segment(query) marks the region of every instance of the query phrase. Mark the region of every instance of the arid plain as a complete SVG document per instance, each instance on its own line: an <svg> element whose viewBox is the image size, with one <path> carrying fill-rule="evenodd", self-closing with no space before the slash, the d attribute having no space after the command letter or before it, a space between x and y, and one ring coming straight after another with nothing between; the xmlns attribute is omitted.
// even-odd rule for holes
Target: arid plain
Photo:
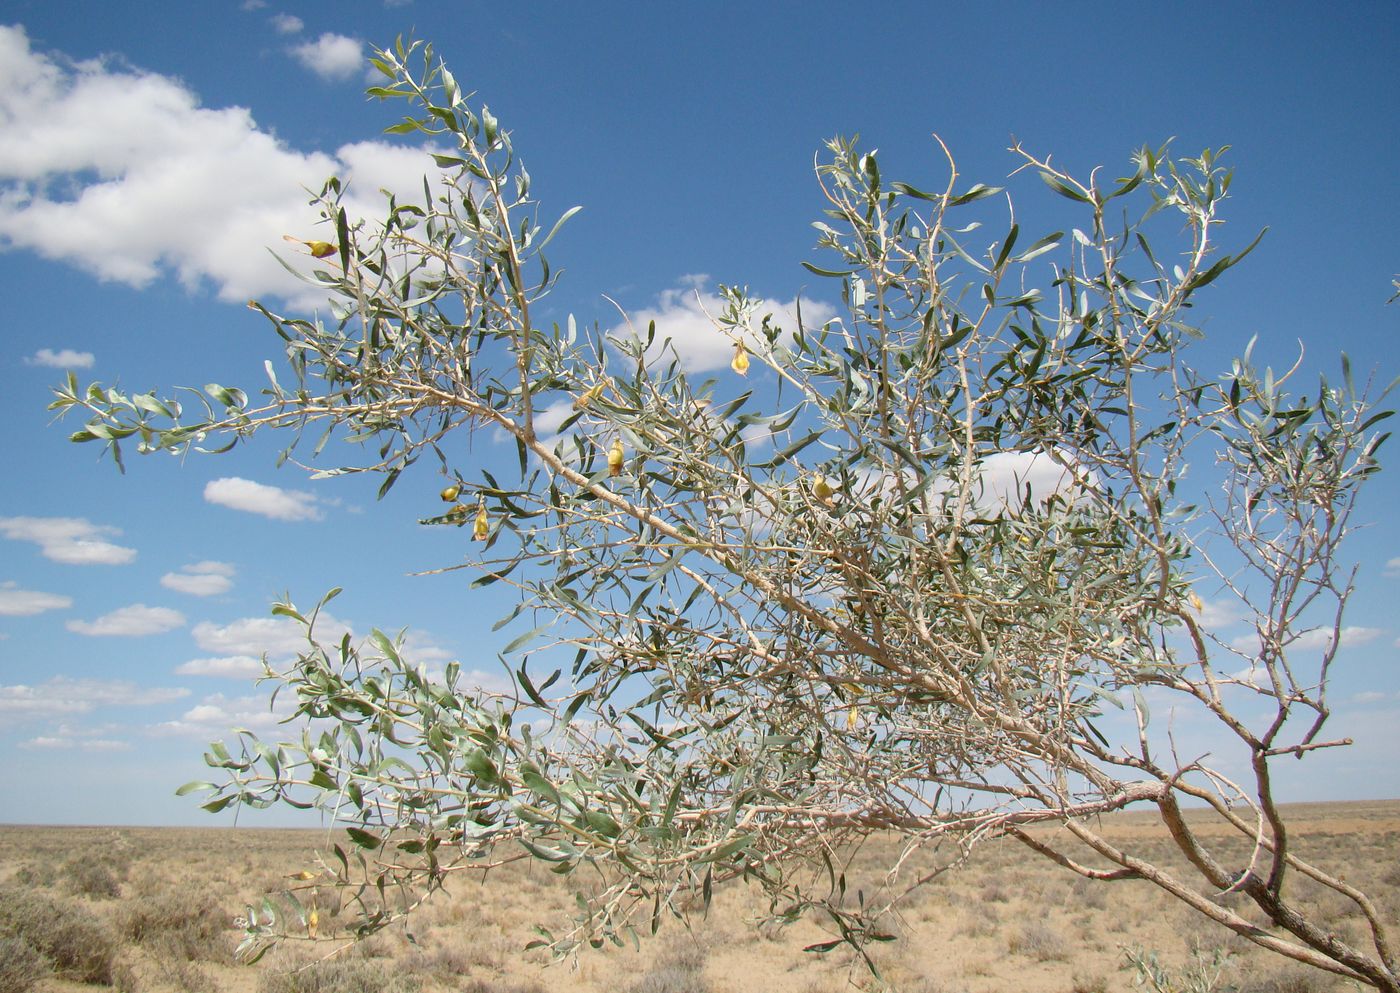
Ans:
<svg viewBox="0 0 1400 993"><path fill-rule="evenodd" d="M933 993L1000 991L1091 993L1137 989L1124 949L1148 948L1173 968L1224 956L1216 989L1255 993L1310 993L1353 988L1343 981L1284 962L1215 927L1143 882L1087 883L1013 842L994 843L909 898L893 923L900 940L873 949L885 982L876 982L844 947L820 956L801 949L830 936L809 920L787 928L754 927L767 904L738 884L717 891L708 915L669 924L637 949L608 947L553 965L539 952L524 952L534 924L556 925L573 904L569 883L535 865L518 863L481 878L459 878L415 915L408 927L393 927L320 963L295 971L340 947L335 933L342 920L326 915L319 942L289 942L254 966L235 964L231 954L239 936L233 922L248 901L283 887L327 842L325 831L7 826L0 836L0 993L57 993L113 987L126 993L538 993L544 991L643 993L825 993L854 988ZM1361 885L1394 923L1400 916L1400 800L1289 807L1299 853ZM1293 893L1341 935L1360 938L1363 921L1345 901L1303 880ZM1138 837L1169 859L1170 840L1148 814L1128 813L1104 823L1109 835ZM879 885L880 843L871 843L853 865L851 888ZM50 946L39 958L26 946L25 935Z"/></svg>

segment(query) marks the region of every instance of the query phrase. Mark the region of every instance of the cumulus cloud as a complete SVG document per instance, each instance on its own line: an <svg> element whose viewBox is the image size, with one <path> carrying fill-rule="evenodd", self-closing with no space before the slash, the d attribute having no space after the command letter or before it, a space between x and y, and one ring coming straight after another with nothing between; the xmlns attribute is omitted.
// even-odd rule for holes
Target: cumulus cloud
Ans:
<svg viewBox="0 0 1400 993"><path fill-rule="evenodd" d="M114 636L137 637L163 633L185 625L185 617L176 610L162 607L149 607L143 604L133 604L113 611L92 621L70 620L65 624L69 631L88 636Z"/></svg>
<svg viewBox="0 0 1400 993"><path fill-rule="evenodd" d="M198 647L206 652L223 657L259 658L265 654L274 659L289 659L308 649L304 627L288 617L269 617L239 618L222 626L208 621L196 623L191 632ZM346 632L353 632L350 625L324 611L319 614L315 633L319 640L338 643Z"/></svg>
<svg viewBox="0 0 1400 993"><path fill-rule="evenodd" d="M42 348L32 356L28 357L24 360L26 365L65 369L84 369L91 368L95 362L95 357L93 353L64 348L57 351L47 348Z"/></svg>
<svg viewBox="0 0 1400 993"><path fill-rule="evenodd" d="M706 288L710 277L703 275L687 275L680 280L681 285L660 292L656 306L629 313L629 322L614 327L610 333L615 335L644 334L650 323L655 321L657 341L669 339L685 370L694 373L727 367L734 356L734 344L717 327L714 318L724 311L724 301L717 293ZM797 328L797 300L782 301L762 297L755 313L755 323L748 338L752 340L763 317L771 314L775 323L789 332ZM803 300L801 309L804 326L820 325L834 316L835 311L824 303Z"/></svg>
<svg viewBox="0 0 1400 993"><path fill-rule="evenodd" d="M294 47L291 51L294 57L305 67L325 80L342 80L354 77L367 65L362 48L362 42L357 39L327 31L316 39Z"/></svg>
<svg viewBox="0 0 1400 993"><path fill-rule="evenodd" d="M237 477L226 477L209 482L204 488L204 497L207 502L284 521L319 520L323 517L316 495L303 491L288 490Z"/></svg>
<svg viewBox="0 0 1400 993"><path fill-rule="evenodd" d="M227 678L253 678L261 675L264 670L263 663L259 658L243 655L192 659L176 667L175 673L181 675Z"/></svg>
<svg viewBox="0 0 1400 993"><path fill-rule="evenodd" d="M266 249L289 250L281 236L317 237L317 212L307 204L306 189L317 190L331 174L349 179L345 208L352 219L382 215L381 187L397 193L403 203L421 201L423 176L439 174L423 148L396 147L380 141L344 145L332 154L299 151L258 127L247 108L202 108L197 95L174 79L105 60L77 61L33 51L23 28L0 26L0 246L22 249L74 265L101 279L142 287L173 274L191 291L211 282L221 300L241 303L251 297L279 297L303 306L324 303L325 295L289 274Z"/></svg>
<svg viewBox="0 0 1400 993"><path fill-rule="evenodd" d="M13 580L0 584L0 616L32 616L49 610L69 608L72 604L72 598L62 595L22 589Z"/></svg>
<svg viewBox="0 0 1400 993"><path fill-rule="evenodd" d="M189 690L180 688L142 687L129 681L55 677L39 685L20 684L0 685L0 713L19 719L61 717L91 713L97 708L114 706L129 707L165 704L189 696Z"/></svg>
<svg viewBox="0 0 1400 993"><path fill-rule="evenodd" d="M1384 575L1389 578L1400 578L1400 557L1393 557L1386 562L1384 568Z"/></svg>
<svg viewBox="0 0 1400 993"><path fill-rule="evenodd" d="M295 701L288 695L282 695L272 704L267 696L228 697L222 694L214 694L203 698L198 704L185 711L178 719L157 724L149 730L156 735L196 737L206 741L226 734L233 728L247 729L261 734L275 731L284 720L291 716L295 708Z"/></svg>
<svg viewBox="0 0 1400 993"><path fill-rule="evenodd" d="M0 517L0 533L12 540L28 541L37 544L45 557L65 564L126 564L135 559L137 553L134 549L123 547L106 540L106 536L119 536L122 532L116 527L94 524L82 518Z"/></svg>
<svg viewBox="0 0 1400 993"><path fill-rule="evenodd" d="M231 578L236 572L231 564L215 561L203 561L181 567L179 571L164 574L160 581L161 585L174 591L190 595L204 597L226 593L232 586Z"/></svg>
<svg viewBox="0 0 1400 993"><path fill-rule="evenodd" d="M271 23L278 32L284 34L296 34L303 30L304 22L297 16L284 13L279 13L272 16Z"/></svg>

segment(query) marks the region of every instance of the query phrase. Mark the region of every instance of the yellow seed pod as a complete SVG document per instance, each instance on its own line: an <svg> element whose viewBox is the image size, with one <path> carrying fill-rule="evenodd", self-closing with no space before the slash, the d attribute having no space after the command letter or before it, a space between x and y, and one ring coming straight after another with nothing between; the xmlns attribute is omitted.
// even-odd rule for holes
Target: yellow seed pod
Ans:
<svg viewBox="0 0 1400 993"><path fill-rule="evenodd" d="M336 253L338 249L335 244L323 241L315 240L310 241L293 237L289 235L284 235L284 240L294 243L305 245L313 257L320 258L326 258Z"/></svg>
<svg viewBox="0 0 1400 993"><path fill-rule="evenodd" d="M490 520L483 500L479 504L473 527L473 540L484 540L489 536L490 528Z"/></svg>
<svg viewBox="0 0 1400 993"><path fill-rule="evenodd" d="M309 912L307 920L308 935L313 939L317 937L319 922L319 916L317 908L313 907Z"/></svg>
<svg viewBox="0 0 1400 993"><path fill-rule="evenodd" d="M608 468L610 477L615 477L621 474L625 459L625 453L621 438L615 440L607 455Z"/></svg>
<svg viewBox="0 0 1400 993"><path fill-rule="evenodd" d="M576 410L584 409L594 401L600 398L605 390L607 385L605 381L600 381L588 390L575 398L573 405Z"/></svg>
<svg viewBox="0 0 1400 993"><path fill-rule="evenodd" d="M460 485L454 484L442 490L439 497L445 502L455 502L460 493Z"/></svg>
<svg viewBox="0 0 1400 993"><path fill-rule="evenodd" d="M813 482L812 487L813 495L821 502L828 505L832 502L835 491L829 482L822 476L817 476Z"/></svg>
<svg viewBox="0 0 1400 993"><path fill-rule="evenodd" d="M742 376L746 376L750 366L750 362L747 350L745 346L742 342L736 342L735 347L735 353L731 363L731 367L733 371Z"/></svg>
<svg viewBox="0 0 1400 993"><path fill-rule="evenodd" d="M1189 601L1197 613L1203 612L1204 608L1203 600L1193 591L1189 595Z"/></svg>
<svg viewBox="0 0 1400 993"><path fill-rule="evenodd" d="M857 725L859 718L859 707L852 705L848 708L847 723L847 730L854 730Z"/></svg>

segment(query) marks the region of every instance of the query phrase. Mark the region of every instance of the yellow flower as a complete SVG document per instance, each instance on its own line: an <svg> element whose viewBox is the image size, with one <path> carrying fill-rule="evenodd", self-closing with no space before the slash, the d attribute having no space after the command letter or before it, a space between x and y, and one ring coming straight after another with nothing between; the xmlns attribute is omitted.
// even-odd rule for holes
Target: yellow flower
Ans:
<svg viewBox="0 0 1400 993"><path fill-rule="evenodd" d="M479 503L473 527L473 540L484 540L489 536L490 528L490 520L486 508L484 500Z"/></svg>
<svg viewBox="0 0 1400 993"><path fill-rule="evenodd" d="M731 367L733 371L742 376L746 376L750 366L750 362L747 350L742 342L736 342L735 347L735 353L731 363Z"/></svg>
<svg viewBox="0 0 1400 993"><path fill-rule="evenodd" d="M454 484L442 490L439 497L445 502L451 503L455 501L460 493L460 485Z"/></svg>
<svg viewBox="0 0 1400 993"><path fill-rule="evenodd" d="M608 453L607 459L609 472L609 477L615 477L621 474L623 468L625 457L625 452L620 438L615 440L611 448Z"/></svg>

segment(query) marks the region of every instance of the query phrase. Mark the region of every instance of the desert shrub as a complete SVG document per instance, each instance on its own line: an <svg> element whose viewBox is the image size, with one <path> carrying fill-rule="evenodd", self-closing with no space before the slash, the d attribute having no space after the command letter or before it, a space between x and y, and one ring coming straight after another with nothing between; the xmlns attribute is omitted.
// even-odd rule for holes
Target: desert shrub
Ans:
<svg viewBox="0 0 1400 993"><path fill-rule="evenodd" d="M86 908L37 892L15 888L0 890L0 935L20 939L45 957L60 976L81 982L111 984L118 946L115 935Z"/></svg>
<svg viewBox="0 0 1400 993"><path fill-rule="evenodd" d="M421 985L416 977L404 973L392 965L364 959L324 960L294 971L284 972L266 972L261 976L257 989L258 993L418 993Z"/></svg>
<svg viewBox="0 0 1400 993"><path fill-rule="evenodd" d="M1040 961L1062 960L1068 957L1068 945L1062 935L1038 921L1025 923L1007 938L1008 951L1014 954L1026 955Z"/></svg>
<svg viewBox="0 0 1400 993"><path fill-rule="evenodd" d="M25 940L11 936L0 937L0 993L27 993L44 977L50 974L49 963L42 954Z"/></svg>
<svg viewBox="0 0 1400 993"><path fill-rule="evenodd" d="M138 895L123 906L118 918L121 935L135 944L157 944L165 954L178 960L189 961L218 959L224 957L227 951L225 933L230 924L229 919L210 895L203 891L173 885L159 890Z"/></svg>
<svg viewBox="0 0 1400 993"><path fill-rule="evenodd" d="M1010 895L1004 886L994 880L985 885L980 892L979 897L983 903L1006 903L1010 901Z"/></svg>
<svg viewBox="0 0 1400 993"><path fill-rule="evenodd" d="M1320 971L1302 966L1286 966L1278 969L1250 976L1237 987L1236 993L1321 993L1332 988L1332 980Z"/></svg>
<svg viewBox="0 0 1400 993"><path fill-rule="evenodd" d="M64 862L61 872L66 888L76 895L102 899L114 898L120 895L122 877L111 862L89 856L76 856Z"/></svg>
<svg viewBox="0 0 1400 993"><path fill-rule="evenodd" d="M207 972L189 960L182 942L178 938L164 936L157 941L153 950L156 974L161 984L184 993L205 993L214 988L213 981Z"/></svg>
<svg viewBox="0 0 1400 993"><path fill-rule="evenodd" d="M626 988L627 993L709 993L710 987L704 977L704 966L707 955L704 949L695 942L683 942L673 945L659 957L652 967Z"/></svg>
<svg viewBox="0 0 1400 993"><path fill-rule="evenodd" d="M13 882L19 885L30 888L41 887L53 887L57 882L57 871L53 865L48 863L26 863L17 870L13 877Z"/></svg>

